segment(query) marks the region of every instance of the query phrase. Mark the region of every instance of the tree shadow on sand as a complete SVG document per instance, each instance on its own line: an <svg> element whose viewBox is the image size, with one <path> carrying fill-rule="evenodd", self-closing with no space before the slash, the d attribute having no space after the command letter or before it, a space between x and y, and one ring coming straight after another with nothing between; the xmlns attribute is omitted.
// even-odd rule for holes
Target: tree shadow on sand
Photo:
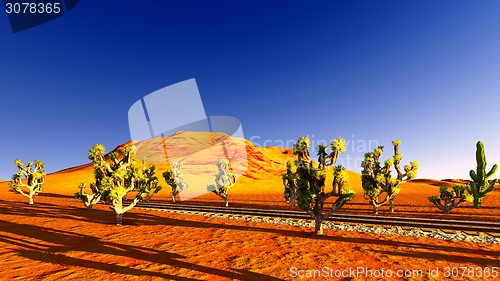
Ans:
<svg viewBox="0 0 500 281"><path fill-rule="evenodd" d="M22 202L16 202L0 200L0 215L13 215L23 217L30 217L51 218L60 219L77 220L94 223L107 224L115 224L115 217L114 212L110 210L105 210L109 207L106 205L101 205L97 208L91 209L87 209L82 206L63 206L47 203L37 203L32 205ZM157 217L151 214L135 213L133 219L128 220L130 213L125 213L123 225L131 225L144 224L150 220L149 224L157 224Z"/></svg>
<svg viewBox="0 0 500 281"><path fill-rule="evenodd" d="M455 255L449 254L442 254L438 256L432 255L435 251L444 251L450 253L459 253L490 256L495 257L500 256L500 251L481 249L472 249L467 247L467 244L463 244L463 247L455 246L435 245L431 245L414 242L406 242L390 240L383 240L367 238L357 238L345 236L327 236L329 235L318 236L311 232L289 230L275 229L272 224L267 228L247 226L241 226L229 224L220 224L208 222L190 221L171 218L160 217L159 219L163 224L167 225L184 227L199 228L221 229L245 231L256 232L272 233L284 236L296 237L308 239L322 240L334 242L362 244L373 245L382 245L396 247L401 247L432 251L429 255L421 255L421 258L432 260L439 259L452 262L457 260ZM498 259L475 259L470 261L479 265L487 265L498 264Z"/></svg>
<svg viewBox="0 0 500 281"><path fill-rule="evenodd" d="M0 231L8 234L0 234L0 241L17 247L19 249L14 249L20 256L37 261L71 267L82 267L127 275L157 277L169 280L198 280L194 279L176 276L159 272L149 271L116 264L111 264L67 256L65 253L73 251L81 251L96 254L110 255L140 260L146 262L167 265L178 268L182 268L210 275L239 280L283 280L273 277L248 271L240 272L232 272L178 260L186 257L180 255L161 250L143 247L103 241L97 237L67 231L63 231L51 228L0 221ZM32 241L20 240L19 236L27 238ZM14 233L14 237L8 236ZM33 242L34 238L38 242Z"/></svg>
<svg viewBox="0 0 500 281"><path fill-rule="evenodd" d="M368 249L368 251L376 253L383 254L390 256L397 256L410 258L421 259L425 259L433 261L440 260L458 263L462 264L466 261L482 266L498 267L500 263L499 260L477 257L472 258L467 260L469 258L458 255L450 254L445 254L433 252L407 251L403 252L399 251L388 251L376 250ZM497 258L500 252L496 252ZM496 254L493 251L492 254Z"/></svg>
<svg viewBox="0 0 500 281"><path fill-rule="evenodd" d="M147 214L130 211L124 218L124 224L131 225L160 225L175 226L199 229L220 229L255 232L272 233L283 236L296 237L307 239L323 240L333 242L373 245L380 245L409 248L419 250L428 250L431 254L418 253L418 257L430 260L438 259L451 262L457 262L458 257L452 253L460 253L496 257L500 256L500 251L481 249L472 249L467 247L468 244L457 244L457 246L437 245L429 245L417 242L406 242L390 240L381 240L374 238L353 238L343 232L335 232L345 236L318 236L309 231L276 229L271 223L268 227L241 226L228 223L228 224L187 220L172 218L152 214ZM68 206L59 206L52 204L43 203L38 206L24 204L17 206L11 202L0 200L0 214L5 214L23 216L33 216L63 219L78 220L87 223L114 224L114 212L97 209L89 210L82 207ZM66 238L73 242L76 238L81 245L86 241L97 243L96 247L101 253L105 253L126 256L142 260L159 262L160 261L149 254L142 254L141 248L124 245L113 245L104 243L97 237L89 236L47 228L42 228L24 224L20 229L10 227L4 228L6 222L0 221L0 230L37 239L46 239L42 241L61 244ZM184 267L213 275L210 270L216 270L216 275L237 279L245 277L234 275L235 273L196 265L178 261L173 256L166 260L169 265ZM498 264L498 259L474 258L470 261L482 266ZM52 234L42 237L32 237L30 231L22 231L22 229L34 231L43 231ZM57 247L58 251L66 251L64 244ZM433 255L434 251L442 251L451 254L443 254ZM54 232L59 240L54 240L50 237ZM128 249L126 251L117 251L116 247ZM79 250L85 250L82 245ZM41 249L32 249L39 252ZM47 254L54 253L43 251ZM31 245L22 245L26 247Z"/></svg>

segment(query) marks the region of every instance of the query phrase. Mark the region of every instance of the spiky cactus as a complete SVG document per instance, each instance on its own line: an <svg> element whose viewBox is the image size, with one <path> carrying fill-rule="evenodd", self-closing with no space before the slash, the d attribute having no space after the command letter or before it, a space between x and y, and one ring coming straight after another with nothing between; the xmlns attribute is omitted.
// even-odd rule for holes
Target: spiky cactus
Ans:
<svg viewBox="0 0 500 281"><path fill-rule="evenodd" d="M133 158L134 150L133 146L127 146L118 152L114 151L108 154L108 160L105 156L105 146L97 144L89 150L88 157L93 163L95 180L90 186L93 193L92 198L106 199L111 204L110 208L115 211L116 217L116 224L121 226L123 214L131 209L140 201L154 190L158 190L158 180L155 176L155 166L137 165ZM91 196L85 195L84 184L80 184L80 193L76 195L83 201L86 206L97 203L100 200L96 199L91 201L87 199ZM123 199L130 191L136 191L137 193L133 201L127 206L123 206Z"/></svg>
<svg viewBox="0 0 500 281"><path fill-rule="evenodd" d="M373 152L365 154L365 158L362 164L362 186L364 190L364 198L370 201L374 209L374 213L378 214L379 207L388 203L389 203L389 211L394 213L394 199L400 191L400 184L416 177L419 165L418 161L413 161L403 167L404 171L399 167L402 159L402 155L399 151L399 146L401 142L395 139L392 143L394 147L394 156L386 160L382 166L379 158L383 151L383 146L377 147ZM391 171L393 165L397 173L397 178L392 177ZM386 197L380 201L380 197L385 193Z"/></svg>
<svg viewBox="0 0 500 281"><path fill-rule="evenodd" d="M465 194L466 186L454 184L451 189L444 187L440 187L440 196L434 196L428 197L428 200L436 206L440 210L447 214L453 209L459 206L464 203L473 202L473 197L469 194Z"/></svg>
<svg viewBox="0 0 500 281"><path fill-rule="evenodd" d="M34 162L27 162L25 166L22 161L18 159L14 163L18 170L12 177L12 179L9 185L12 189L20 194L29 198L29 204L34 204L34 198L38 193L42 192L42 186L44 183L46 174L44 170L44 163L38 159Z"/></svg>
<svg viewBox="0 0 500 281"><path fill-rule="evenodd" d="M229 161L226 159L219 159L217 163L218 172L215 178L215 184L207 186L207 190L212 192L224 200L225 207L228 207L228 194L229 190L236 182L236 178L234 174L231 170L229 166Z"/></svg>
<svg viewBox="0 0 500 281"><path fill-rule="evenodd" d="M170 185L172 189L171 196L172 194L172 201L176 203L176 196L181 192L189 187L186 183L185 183L182 172L182 164L177 159L172 165L172 166L171 170L167 171L162 174L164 178L168 185Z"/></svg>
<svg viewBox="0 0 500 281"><path fill-rule="evenodd" d="M293 172L292 171L292 163L289 161L287 161L286 166L286 173L282 175L283 184L285 188L284 189L284 197L288 203L290 203L291 207L292 207L296 206L297 202L297 185L296 181L297 179L297 175Z"/></svg>
<svg viewBox="0 0 500 281"><path fill-rule="evenodd" d="M467 186L467 191L474 197L473 204L474 208L480 208L482 199L494 190L498 180L496 179L490 181L489 179L496 173L498 166L497 164L494 164L491 170L486 174L486 167L487 165L484 146L482 142L478 141L476 145L476 157L477 167L476 171L472 170L470 172L470 176L472 180Z"/></svg>
<svg viewBox="0 0 500 281"><path fill-rule="evenodd" d="M352 200L355 194L352 190L344 187L349 179L347 172L342 166L335 166L333 173L334 178L330 192L325 190L325 186L327 167L334 165L339 154L345 150L345 141L340 138L331 143L332 153L326 157L323 163L319 163L318 168L313 168L312 161L308 158L309 140L307 137L300 137L294 148L294 154L297 155L295 177L297 188L297 199L298 207L307 212L315 222L315 232L318 236L323 234L322 221L330 217L335 211L339 209L348 201ZM333 196L339 197L332 204L330 209L324 214L323 207L326 200ZM331 159L329 164L326 162L328 158Z"/></svg>

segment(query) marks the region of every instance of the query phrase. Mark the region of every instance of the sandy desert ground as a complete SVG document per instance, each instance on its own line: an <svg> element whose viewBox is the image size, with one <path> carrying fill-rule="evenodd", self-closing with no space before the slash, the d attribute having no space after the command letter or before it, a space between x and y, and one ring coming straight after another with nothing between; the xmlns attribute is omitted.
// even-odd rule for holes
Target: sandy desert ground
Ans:
<svg viewBox="0 0 500 281"><path fill-rule="evenodd" d="M439 268L440 280L446 267L489 267L500 266L500 246L432 239L325 230L325 236L315 236L310 228L222 219L134 209L124 215L124 226L115 226L113 212L106 205L98 205L92 210L85 209L82 203L72 198L80 181L92 181L92 166L87 164L48 175L43 194L35 198L35 205L29 205L26 198L10 191L6 183L0 183L0 222L1 280L217 280L291 280L291 269L346 269L367 268L373 270L422 270L423 275L409 278L394 278L390 280L416 280L429 279L427 270ZM280 177L285 162L293 156L289 149L275 148L257 148L247 142L249 169L230 192L230 207L290 208L284 200ZM475 209L470 206L460 207L447 216L442 214L425 199L429 196L438 194L439 185L450 183L433 180L417 180L405 184L396 200L396 215L401 216L500 221L499 188L484 200L482 209ZM351 173L351 186L359 194L340 211L346 213L371 214L371 208L363 198L358 174ZM222 206L222 201L213 194L207 194L183 203L214 205ZM170 198L167 186L154 200L167 202ZM456 280L494 280L485 278L466 278ZM366 280L361 274L358 278L345 278L345 280ZM386 208L382 207L380 214L387 215ZM158 174L167 168L159 166Z"/></svg>

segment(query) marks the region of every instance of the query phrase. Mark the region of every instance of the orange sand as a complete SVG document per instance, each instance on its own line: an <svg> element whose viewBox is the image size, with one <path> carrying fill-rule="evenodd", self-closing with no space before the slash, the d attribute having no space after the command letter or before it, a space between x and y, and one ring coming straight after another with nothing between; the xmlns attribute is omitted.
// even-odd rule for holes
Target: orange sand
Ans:
<svg viewBox="0 0 500 281"><path fill-rule="evenodd" d="M442 275L444 267L477 266L500 266L500 246L474 244L421 238L390 236L327 230L322 237L314 236L308 228L209 218L135 209L125 214L123 227L114 225L114 215L107 206L99 205L93 210L86 210L81 202L72 199L79 182L92 180L93 173L91 165L82 165L47 176L43 194L35 198L35 205L29 206L26 198L10 191L6 183L0 183L0 224L1 280L19 279L82 280L290 280L290 267L305 269L367 267L371 269L412 270L424 270L424 277L428 275L426 269L439 267ZM294 158L289 149L275 148L257 148L247 142L249 168L230 191L230 206L241 207L289 208L283 198L281 176L285 162ZM455 209L452 214L445 216L429 203L426 198L438 194L439 186L450 183L431 180L417 180L405 184L396 200L396 216L447 218L455 219L500 221L500 192L498 188L484 200L481 210L466 206ZM350 186L358 192L356 198L339 212L371 214L371 206L363 199L359 174L351 173ZM185 202L190 203L222 206L222 201L212 193ZM154 200L169 200L169 188L161 178L164 189ZM380 215L386 215L387 207L381 207ZM159 167L158 174L167 169L165 165Z"/></svg>

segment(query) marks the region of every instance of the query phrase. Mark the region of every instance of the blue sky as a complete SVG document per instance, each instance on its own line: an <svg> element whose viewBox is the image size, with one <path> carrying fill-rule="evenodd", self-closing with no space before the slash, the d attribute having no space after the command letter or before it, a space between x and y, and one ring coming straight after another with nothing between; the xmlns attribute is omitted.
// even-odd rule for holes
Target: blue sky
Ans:
<svg viewBox="0 0 500 281"><path fill-rule="evenodd" d="M477 139L485 142L489 164L500 163L500 152L498 122L500 99L500 1L316 1L230 1L83 1L66 15L43 25L12 34L5 12L0 12L0 93L2 100L0 114L0 178L10 178L14 170L13 160L43 160L49 172L85 163L87 150L95 143L102 143L109 149L130 140L127 119L128 108L140 98L160 88L195 77L208 115L233 115L241 120L246 137L278 144L308 134L316 140L329 140L341 136L359 145L345 154L356 160L365 152L359 144L372 140L388 147L394 137L402 140L403 162L417 160L421 161L420 178L467 178L469 168L475 167L474 150ZM354 160L345 163L348 168L359 170Z"/></svg>

